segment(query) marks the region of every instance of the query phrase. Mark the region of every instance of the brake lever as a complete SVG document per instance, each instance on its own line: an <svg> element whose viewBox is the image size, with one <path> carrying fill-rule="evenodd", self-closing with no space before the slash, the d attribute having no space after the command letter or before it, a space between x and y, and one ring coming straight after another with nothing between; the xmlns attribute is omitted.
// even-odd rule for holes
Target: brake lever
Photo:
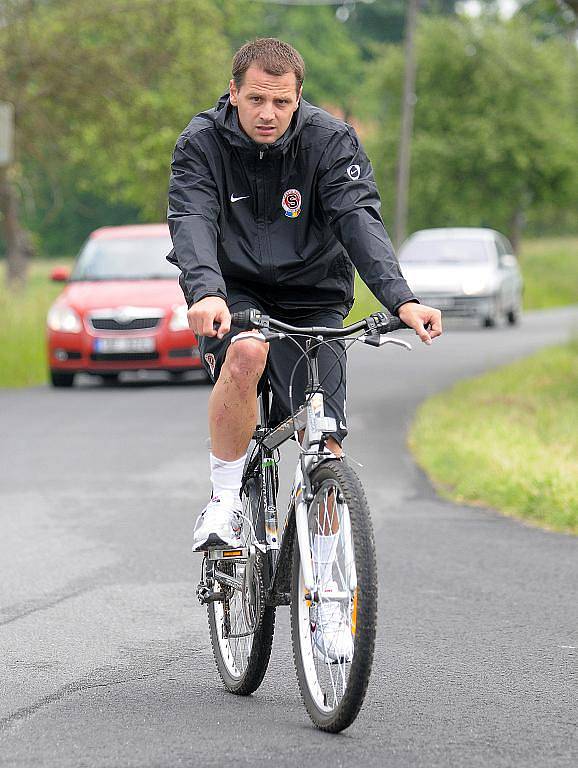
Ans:
<svg viewBox="0 0 578 768"><path fill-rule="evenodd" d="M399 346L408 350L412 349L411 344L403 340L388 336L384 334L372 334L360 336L358 340L370 346L379 347L389 343Z"/></svg>
<svg viewBox="0 0 578 768"><path fill-rule="evenodd" d="M267 328L263 328L257 331L244 331L234 335L231 339L231 343L245 339L251 339L260 341L265 343L273 340L282 339L286 337L285 333L271 331Z"/></svg>

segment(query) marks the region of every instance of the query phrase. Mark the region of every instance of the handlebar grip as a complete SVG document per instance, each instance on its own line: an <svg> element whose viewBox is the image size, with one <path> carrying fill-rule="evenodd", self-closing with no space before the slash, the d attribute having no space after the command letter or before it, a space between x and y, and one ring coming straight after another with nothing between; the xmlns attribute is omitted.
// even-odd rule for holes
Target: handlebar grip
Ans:
<svg viewBox="0 0 578 768"><path fill-rule="evenodd" d="M406 324L399 318L395 316L392 316L382 332L393 332L404 329L411 329L411 327Z"/></svg>
<svg viewBox="0 0 578 768"><path fill-rule="evenodd" d="M270 319L269 316L264 314L259 309L251 308L243 311L237 312L231 314L231 325L246 330L259 329L268 328Z"/></svg>
<svg viewBox="0 0 578 768"><path fill-rule="evenodd" d="M410 327L402 321L399 317L384 313L377 313L371 316L375 320L377 321L377 333L384 334L404 329L410 329Z"/></svg>
<svg viewBox="0 0 578 768"><path fill-rule="evenodd" d="M254 327L253 322L253 310L249 309L242 311L231 313L231 325L240 328L244 330L249 330Z"/></svg>

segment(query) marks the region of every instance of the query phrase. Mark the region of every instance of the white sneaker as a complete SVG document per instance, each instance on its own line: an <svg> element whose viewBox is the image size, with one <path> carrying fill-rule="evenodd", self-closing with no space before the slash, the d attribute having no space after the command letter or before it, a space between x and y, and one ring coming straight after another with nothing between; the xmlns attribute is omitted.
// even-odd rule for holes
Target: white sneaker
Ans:
<svg viewBox="0 0 578 768"><path fill-rule="evenodd" d="M325 599L317 606L315 628L312 634L314 655L326 663L349 662L353 659L354 644L351 626L346 617L347 605L340 602Z"/></svg>
<svg viewBox="0 0 578 768"><path fill-rule="evenodd" d="M198 518L195 526L192 551L205 551L212 547L234 547L239 546L241 538L242 521L239 513L242 511L242 505L238 494L231 492L223 492L218 496L214 496Z"/></svg>

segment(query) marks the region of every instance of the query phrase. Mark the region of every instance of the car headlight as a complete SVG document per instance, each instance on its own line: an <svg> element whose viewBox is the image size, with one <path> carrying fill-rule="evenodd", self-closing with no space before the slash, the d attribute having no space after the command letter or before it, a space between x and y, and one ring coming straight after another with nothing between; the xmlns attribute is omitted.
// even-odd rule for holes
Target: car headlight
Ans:
<svg viewBox="0 0 578 768"><path fill-rule="evenodd" d="M47 320L47 324L50 329L54 331L73 333L80 333L82 329L82 323L79 315L74 309L68 306L60 304L52 306L48 313Z"/></svg>
<svg viewBox="0 0 578 768"><path fill-rule="evenodd" d="M489 286L487 279L477 277L475 278L469 278L463 281L462 286L462 290L465 295L470 296L479 295L487 291Z"/></svg>
<svg viewBox="0 0 578 768"><path fill-rule="evenodd" d="M169 325L169 330L174 331L180 331L189 329L187 314L188 308L184 303L183 305L179 305L173 308L173 313Z"/></svg>

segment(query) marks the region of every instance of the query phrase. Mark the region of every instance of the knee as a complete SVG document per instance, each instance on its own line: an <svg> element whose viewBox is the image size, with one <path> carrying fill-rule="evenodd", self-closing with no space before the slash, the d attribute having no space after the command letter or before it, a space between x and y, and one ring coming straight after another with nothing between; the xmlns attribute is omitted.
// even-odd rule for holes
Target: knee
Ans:
<svg viewBox="0 0 578 768"><path fill-rule="evenodd" d="M268 345L260 341L248 339L243 339L231 345L227 351L226 364L230 375L238 386L253 385L259 380L265 368L268 350Z"/></svg>

